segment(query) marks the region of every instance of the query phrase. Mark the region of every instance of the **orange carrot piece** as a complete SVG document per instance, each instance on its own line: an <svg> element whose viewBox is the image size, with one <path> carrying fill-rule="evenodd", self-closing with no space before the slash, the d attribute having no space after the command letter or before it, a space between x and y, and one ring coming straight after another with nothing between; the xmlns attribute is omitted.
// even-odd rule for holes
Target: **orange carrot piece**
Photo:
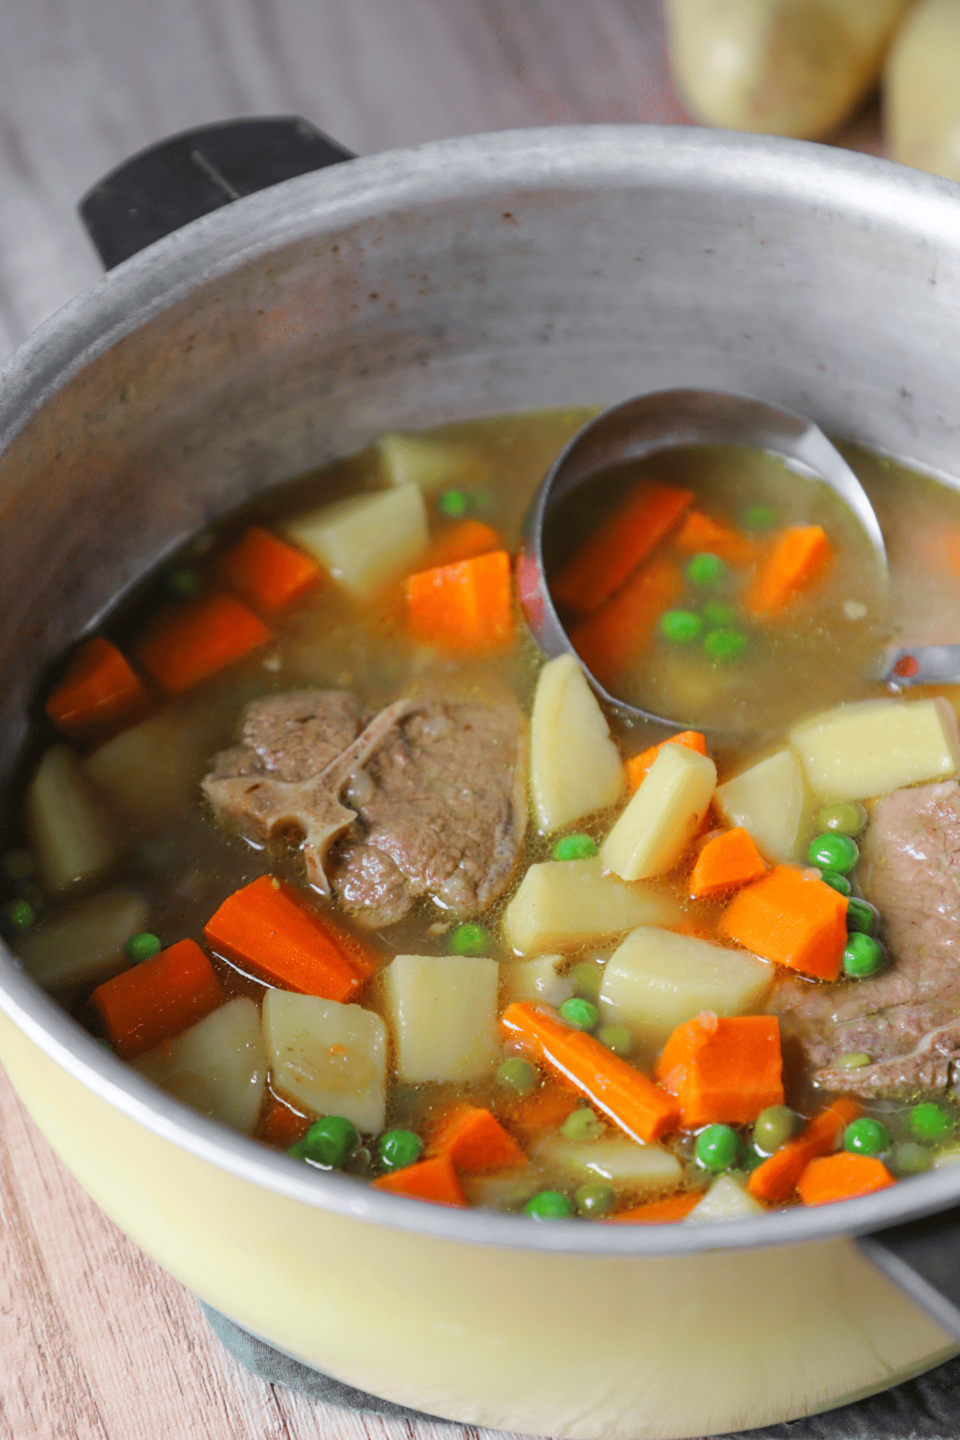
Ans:
<svg viewBox="0 0 960 1440"><path fill-rule="evenodd" d="M812 977L832 981L837 980L842 967L843 951L847 941L846 919L847 901L813 872L794 865L778 865L765 876L740 890L722 916L719 925L720 935L741 944L759 956Z"/></svg>
<svg viewBox="0 0 960 1440"><path fill-rule="evenodd" d="M486 523L475 519L465 519L442 533L431 546L427 554L424 570L450 565L491 552L504 549L503 541L497 532Z"/></svg>
<svg viewBox="0 0 960 1440"><path fill-rule="evenodd" d="M802 1173L811 1160L830 1153L839 1143L846 1126L862 1113L862 1106L847 1097L841 1097L811 1119L800 1135L787 1143L762 1162L750 1174L747 1187L750 1194L769 1203L783 1203L792 1197Z"/></svg>
<svg viewBox="0 0 960 1440"><path fill-rule="evenodd" d="M766 1107L783 1103L782 1060L777 1017L749 1016L719 1018L710 1012L706 1012L673 1030L657 1061L655 1075L660 1084L681 1101L683 1127L690 1129L713 1123L742 1124L751 1122Z"/></svg>
<svg viewBox="0 0 960 1440"><path fill-rule="evenodd" d="M692 555L699 552L712 552L735 568L743 568L752 564L756 558L756 546L752 540L700 511L690 509L672 542L673 547L683 555Z"/></svg>
<svg viewBox="0 0 960 1440"><path fill-rule="evenodd" d="M172 694L181 693L272 639L272 633L249 609L233 596L215 594L173 607L161 613L140 644L139 656L148 673Z"/></svg>
<svg viewBox="0 0 960 1440"><path fill-rule="evenodd" d="M649 640L661 614L678 600L683 590L682 575L674 561L664 556L655 556L627 580L619 592L593 614L574 628L570 637L575 650L589 670L603 682L611 682L626 665L640 653Z"/></svg>
<svg viewBox="0 0 960 1440"><path fill-rule="evenodd" d="M823 528L815 525L789 528L780 534L741 600L744 608L757 617L776 615L802 594L817 584L833 555L833 548Z"/></svg>
<svg viewBox="0 0 960 1440"><path fill-rule="evenodd" d="M507 1034L530 1043L561 1080L587 1096L593 1105L633 1138L646 1142L657 1139L677 1126L680 1116L679 1106L674 1098L587 1033L567 1027L549 1007L514 1001L501 1016L501 1026Z"/></svg>
<svg viewBox="0 0 960 1440"><path fill-rule="evenodd" d="M736 827L709 840L700 851L690 877L690 894L695 898L710 897L760 878L766 874L767 866L748 832L742 827Z"/></svg>
<svg viewBox="0 0 960 1440"><path fill-rule="evenodd" d="M835 1154L810 1161L800 1177L797 1187L802 1204L809 1206L821 1205L876 1192L896 1183L886 1166L876 1158L841 1151Z"/></svg>
<svg viewBox="0 0 960 1440"><path fill-rule="evenodd" d="M549 1079L537 1090L530 1094L505 1103L500 1108L501 1116L526 1140L534 1139L543 1129L560 1126L579 1105L577 1094Z"/></svg>
<svg viewBox="0 0 960 1440"><path fill-rule="evenodd" d="M283 988L344 1003L354 999L363 982L321 918L301 904L291 889L267 874L230 895L206 924L205 935L210 948Z"/></svg>
<svg viewBox="0 0 960 1440"><path fill-rule="evenodd" d="M609 598L679 522L692 501L692 492L665 485L654 484L643 486L631 494L585 542L551 582L552 596L581 613L592 614Z"/></svg>
<svg viewBox="0 0 960 1440"><path fill-rule="evenodd" d="M132 1059L151 1049L162 1041L177 1035L221 1005L226 997L209 959L193 940L184 939L144 962L106 981L94 990L90 1001L101 1017L108 1037L122 1059Z"/></svg>
<svg viewBox="0 0 960 1440"><path fill-rule="evenodd" d="M406 579L405 588L409 634L415 641L448 650L480 652L503 646L511 641L514 631L510 562L507 551L497 550L459 562L415 573Z"/></svg>
<svg viewBox="0 0 960 1440"><path fill-rule="evenodd" d="M383 1175L373 1181L371 1188L420 1200L462 1208L466 1207L467 1203L451 1160L448 1155L440 1155L401 1168Z"/></svg>
<svg viewBox="0 0 960 1440"><path fill-rule="evenodd" d="M502 1127L489 1109L473 1106L466 1103L457 1106L442 1119L430 1138L429 1149L431 1153L447 1155L457 1169L469 1172L481 1172L525 1164L527 1159L523 1151L509 1133Z"/></svg>
<svg viewBox="0 0 960 1440"><path fill-rule="evenodd" d="M679 733L629 758L625 763L628 786L631 792L637 789L662 749L669 744L678 744L703 755L706 754L705 736L699 732L688 730Z"/></svg>
<svg viewBox="0 0 960 1440"><path fill-rule="evenodd" d="M660 1224L683 1220L703 1197L706 1192L701 1190L682 1192L636 1206L607 1218L604 1223L637 1224Z"/></svg>
<svg viewBox="0 0 960 1440"><path fill-rule="evenodd" d="M299 1113L276 1096L270 1095L268 1107L259 1120L256 1130L256 1138L266 1144L286 1150L303 1138L313 1122L312 1117Z"/></svg>
<svg viewBox="0 0 960 1440"><path fill-rule="evenodd" d="M321 576L321 569L310 556L259 526L250 526L237 543L221 558L220 569L225 581L247 601L260 609L270 612L281 609L303 595L315 585Z"/></svg>
<svg viewBox="0 0 960 1440"><path fill-rule="evenodd" d="M48 717L62 731L71 734L116 721L138 707L146 697L145 687L120 651L105 638L97 636L85 642L74 655L63 678L50 694L45 707Z"/></svg>

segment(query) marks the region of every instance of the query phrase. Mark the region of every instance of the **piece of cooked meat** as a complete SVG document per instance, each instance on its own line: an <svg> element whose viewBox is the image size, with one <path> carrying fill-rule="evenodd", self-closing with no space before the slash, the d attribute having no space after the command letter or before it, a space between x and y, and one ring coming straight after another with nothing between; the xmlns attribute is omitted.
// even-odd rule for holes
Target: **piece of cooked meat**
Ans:
<svg viewBox="0 0 960 1440"><path fill-rule="evenodd" d="M864 893L879 909L892 964L876 977L834 986L811 985L789 978L780 984L775 1002L816 1070L818 1084L867 1096L908 1094L922 1088L948 1088L954 1084L953 1062L960 1059L960 785L953 780L896 791L876 802L862 847L859 876ZM833 1068L838 1057L854 1051L870 1054L873 1064L852 1070Z"/></svg>
<svg viewBox="0 0 960 1440"><path fill-rule="evenodd" d="M202 788L222 819L266 840L295 829L303 833L307 875L315 885L334 889L345 908L370 927L399 921L417 897L428 894L458 915L483 909L504 889L518 857L526 825L526 726L514 702L476 703L434 699L400 701L381 712L358 734L361 710L352 697L336 692L304 692L256 701L244 714L243 744L218 756ZM337 743L345 747L331 757Z"/></svg>

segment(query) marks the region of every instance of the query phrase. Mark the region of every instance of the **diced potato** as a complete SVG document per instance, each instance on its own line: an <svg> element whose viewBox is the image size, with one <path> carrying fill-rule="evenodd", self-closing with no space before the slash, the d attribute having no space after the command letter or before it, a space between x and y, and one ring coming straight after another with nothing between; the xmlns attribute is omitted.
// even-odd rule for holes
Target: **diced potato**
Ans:
<svg viewBox="0 0 960 1440"><path fill-rule="evenodd" d="M382 1129L385 1117L386 1027L380 1016L355 1004L344 1004L317 997L270 989L263 1002L263 1031L274 1087L315 1114L347 1117L360 1131L376 1132Z"/></svg>
<svg viewBox="0 0 960 1440"><path fill-rule="evenodd" d="M528 1001L544 1003L557 1007L574 994L575 981L561 972L568 963L561 954L548 954L528 960L518 960L501 966L501 979L507 1001Z"/></svg>
<svg viewBox="0 0 960 1440"><path fill-rule="evenodd" d="M885 794L897 788L954 776L960 768L960 732L956 713L947 700L939 697L911 702L893 699L879 699L841 706L794 727L790 734L812 788L821 798L833 800L862 800Z"/></svg>
<svg viewBox="0 0 960 1440"><path fill-rule="evenodd" d="M296 520L287 527L289 537L323 564L333 577L356 599L370 598L387 583L413 567L428 543L428 523L423 493L419 485L405 484L384 491L352 497Z"/></svg>
<svg viewBox="0 0 960 1440"><path fill-rule="evenodd" d="M678 745L665 745L601 848L602 864L626 880L634 881L667 873L678 863L705 815L716 786L716 767L710 758Z"/></svg>
<svg viewBox="0 0 960 1440"><path fill-rule="evenodd" d="M103 893L68 909L55 913L17 941L17 949L27 971L44 988L53 989L77 985L92 986L128 967L124 951L126 940L147 928L149 914L146 902L137 892L122 887Z"/></svg>
<svg viewBox="0 0 960 1440"><path fill-rule="evenodd" d="M415 484L428 493L443 486L454 486L481 482L485 475L485 469L478 455L465 447L422 435L387 432L380 437L377 444L383 470L393 485Z"/></svg>
<svg viewBox="0 0 960 1440"><path fill-rule="evenodd" d="M705 1010L727 1017L754 1012L762 1006L774 983L774 967L744 950L729 949L700 939L645 925L629 934L606 964L600 991L600 1004L605 1020L638 1029L641 1039L664 1041L675 1028Z"/></svg>
<svg viewBox="0 0 960 1440"><path fill-rule="evenodd" d="M58 892L102 874L115 862L118 852L105 815L74 753L64 745L54 745L43 757L27 790L26 799L27 824L36 853L42 882L50 891Z"/></svg>
<svg viewBox="0 0 960 1440"><path fill-rule="evenodd" d="M549 861L531 865L503 914L503 934L508 945L520 954L572 949L615 936L642 924L669 926L679 922L681 911L673 899L642 885L624 883L618 877L604 874L601 858L578 861Z"/></svg>
<svg viewBox="0 0 960 1440"><path fill-rule="evenodd" d="M545 1187L545 1179L539 1167L533 1164L527 1164L514 1169L486 1174L460 1173L459 1178L469 1205L497 1209L517 1209L534 1194Z"/></svg>
<svg viewBox="0 0 960 1440"><path fill-rule="evenodd" d="M128 820L140 825L156 825L176 816L195 798L204 759L208 758L215 730L209 706L200 711L181 706L158 714L108 740L83 761L84 772Z"/></svg>
<svg viewBox="0 0 960 1440"><path fill-rule="evenodd" d="M720 814L731 827L742 826L750 835L764 859L770 862L792 861L800 858L814 806L797 753L788 746L765 758L716 788L714 802Z"/></svg>
<svg viewBox="0 0 960 1440"><path fill-rule="evenodd" d="M744 1189L741 1183L732 1176L726 1175L716 1180L704 1196L686 1217L687 1223L699 1223L707 1221L747 1218L764 1213L764 1207Z"/></svg>
<svg viewBox="0 0 960 1440"><path fill-rule="evenodd" d="M536 1160L546 1172L579 1184L591 1180L601 1179L636 1192L658 1192L674 1189L683 1177L682 1166L673 1154L655 1144L643 1145L619 1136L602 1137L591 1141L571 1141L559 1136L551 1136L536 1148Z"/></svg>
<svg viewBox="0 0 960 1440"><path fill-rule="evenodd" d="M483 957L397 955L382 973L389 1020L397 1056L398 1078L409 1082L471 1080L483 1078L494 1070L498 1053L496 1024L500 967L494 960Z"/></svg>
<svg viewBox="0 0 960 1440"><path fill-rule="evenodd" d="M530 763L532 798L539 825L543 831L551 831L616 803L624 787L624 769L618 749L610 737L608 725L578 661L572 655L560 655L546 664L539 676L532 713Z"/></svg>
<svg viewBox="0 0 960 1440"><path fill-rule="evenodd" d="M250 998L234 998L175 1038L168 1040L134 1061L135 1067L167 1092L206 1115L249 1135L258 1119L266 1082L267 1065L259 1008Z"/></svg>

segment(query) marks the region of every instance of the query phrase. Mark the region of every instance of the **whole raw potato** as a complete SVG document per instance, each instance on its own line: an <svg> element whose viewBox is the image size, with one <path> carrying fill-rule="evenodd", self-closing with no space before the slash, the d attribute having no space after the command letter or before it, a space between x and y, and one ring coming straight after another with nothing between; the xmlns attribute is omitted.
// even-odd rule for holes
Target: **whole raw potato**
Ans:
<svg viewBox="0 0 960 1440"><path fill-rule="evenodd" d="M877 81L890 40L912 0L666 0L665 9L671 58L676 81L687 103L705 121L719 127L810 139L826 135L842 123Z"/></svg>
<svg viewBox="0 0 960 1440"><path fill-rule="evenodd" d="M891 49L884 78L884 122L891 153L897 161L960 181L960 0L924 0L904 23Z"/></svg>

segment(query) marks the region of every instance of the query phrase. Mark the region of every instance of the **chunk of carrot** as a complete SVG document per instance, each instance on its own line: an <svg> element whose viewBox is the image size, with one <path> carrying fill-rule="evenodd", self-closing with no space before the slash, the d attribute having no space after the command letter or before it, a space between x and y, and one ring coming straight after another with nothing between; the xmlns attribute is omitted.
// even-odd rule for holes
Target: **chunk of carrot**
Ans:
<svg viewBox="0 0 960 1440"><path fill-rule="evenodd" d="M351 1001L360 990L363 981L320 917L300 903L291 889L267 874L230 895L207 923L204 934L211 948L274 984L293 991L345 1003Z"/></svg>
<svg viewBox="0 0 960 1440"><path fill-rule="evenodd" d="M797 1188L802 1204L809 1206L821 1205L876 1192L897 1183L883 1162L873 1157L844 1152L839 1153L810 1161L800 1177Z"/></svg>
<svg viewBox="0 0 960 1440"><path fill-rule="evenodd" d="M736 568L745 568L756 560L756 546L752 540L700 511L690 510L672 541L673 547L681 554L690 555L700 552L711 552Z"/></svg>
<svg viewBox="0 0 960 1440"><path fill-rule="evenodd" d="M120 651L103 637L96 636L83 643L72 658L64 677L48 697L45 708L49 718L62 732L72 734L117 721L136 709L146 698L145 687Z"/></svg>
<svg viewBox="0 0 960 1440"><path fill-rule="evenodd" d="M525 1164L527 1157L511 1135L503 1128L489 1109L464 1103L457 1106L443 1117L431 1136L428 1149L433 1153L447 1155L457 1169L469 1172L481 1172Z"/></svg>
<svg viewBox="0 0 960 1440"><path fill-rule="evenodd" d="M705 736L699 732L688 730L679 733L627 759L625 763L625 769L629 788L632 793L637 789L664 746L670 744L678 744L703 755L707 754Z"/></svg>
<svg viewBox="0 0 960 1440"><path fill-rule="evenodd" d="M690 878L690 894L695 898L708 898L755 880L765 875L767 867L749 833L742 827L736 827L707 841L699 853Z"/></svg>
<svg viewBox="0 0 960 1440"><path fill-rule="evenodd" d="M408 628L412 640L447 650L480 652L501 647L511 641L514 631L510 563L507 551L497 550L449 565L444 565L410 575L405 582Z"/></svg>
<svg viewBox="0 0 960 1440"><path fill-rule="evenodd" d="M549 1007L514 1001L503 1013L500 1024L506 1033L529 1044L564 1083L578 1090L633 1139L649 1142L676 1128L680 1118L680 1108L673 1097L591 1036L565 1025Z"/></svg>
<svg viewBox="0 0 960 1440"><path fill-rule="evenodd" d="M491 552L504 549L503 542L497 531L484 522L470 518L461 521L444 532L434 541L427 553L424 570L450 565Z"/></svg>
<svg viewBox="0 0 960 1440"><path fill-rule="evenodd" d="M862 1106L848 1097L841 1097L811 1119L800 1135L782 1146L752 1171L748 1180L747 1188L750 1194L769 1203L783 1203L792 1197L802 1174L812 1159L829 1154L839 1144L846 1126L862 1113Z"/></svg>
<svg viewBox="0 0 960 1440"><path fill-rule="evenodd" d="M783 1103L782 1062L778 1019L762 1016L718 1017L708 1011L672 1031L657 1061L655 1075L661 1085L680 1100L683 1126L690 1129L713 1123L740 1124L752 1122L766 1107Z"/></svg>
<svg viewBox="0 0 960 1440"><path fill-rule="evenodd" d="M608 1217L604 1223L637 1224L661 1224L682 1220L691 1212L704 1196L704 1190L682 1192L660 1199L644 1203Z"/></svg>
<svg viewBox="0 0 960 1440"><path fill-rule="evenodd" d="M721 935L742 945L765 959L815 978L833 981L840 975L847 937L846 920L847 901L813 872L794 865L777 865L765 876L740 890L722 916L719 925Z"/></svg>
<svg viewBox="0 0 960 1440"><path fill-rule="evenodd" d="M181 693L271 640L274 635L241 601L230 595L215 594L169 608L159 615L140 643L139 658L150 675L172 694Z"/></svg>
<svg viewBox="0 0 960 1440"><path fill-rule="evenodd" d="M220 1006L226 997L209 959L193 940L184 939L137 966L116 976L97 987L91 997L91 1004L100 1016L108 1036L121 1058L132 1059L181 1032Z"/></svg>
<svg viewBox="0 0 960 1440"><path fill-rule="evenodd" d="M824 530L818 525L793 527L781 532L742 598L743 607L757 618L776 615L818 582L833 556L833 548Z"/></svg>
<svg viewBox="0 0 960 1440"><path fill-rule="evenodd" d="M692 492L661 484L643 485L627 497L577 551L551 582L551 590L554 597L582 614L591 614L607 601L680 521L692 500Z"/></svg>
<svg viewBox="0 0 960 1440"><path fill-rule="evenodd" d="M461 1208L465 1208L467 1203L451 1160L448 1155L439 1155L401 1168L383 1175L373 1181L371 1188L420 1200Z"/></svg>
<svg viewBox="0 0 960 1440"><path fill-rule="evenodd" d="M549 1078L541 1087L530 1094L506 1102L498 1107L501 1117L526 1140L532 1139L545 1129L560 1126L580 1103L575 1092L563 1087Z"/></svg>
<svg viewBox="0 0 960 1440"><path fill-rule="evenodd" d="M611 683L629 662L637 657L649 640L662 613L676 602L683 590L683 579L674 560L658 554L637 570L608 602L573 629L570 636L574 648L587 668L603 683Z"/></svg>
<svg viewBox="0 0 960 1440"><path fill-rule="evenodd" d="M286 1150L303 1138L313 1122L312 1117L297 1112L278 1097L271 1095L266 1109L259 1119L256 1130L256 1138L266 1144Z"/></svg>
<svg viewBox="0 0 960 1440"><path fill-rule="evenodd" d="M281 609L309 591L320 580L321 570L313 558L259 526L250 526L242 537L222 558L219 568L224 580L246 600L258 608L270 612Z"/></svg>

